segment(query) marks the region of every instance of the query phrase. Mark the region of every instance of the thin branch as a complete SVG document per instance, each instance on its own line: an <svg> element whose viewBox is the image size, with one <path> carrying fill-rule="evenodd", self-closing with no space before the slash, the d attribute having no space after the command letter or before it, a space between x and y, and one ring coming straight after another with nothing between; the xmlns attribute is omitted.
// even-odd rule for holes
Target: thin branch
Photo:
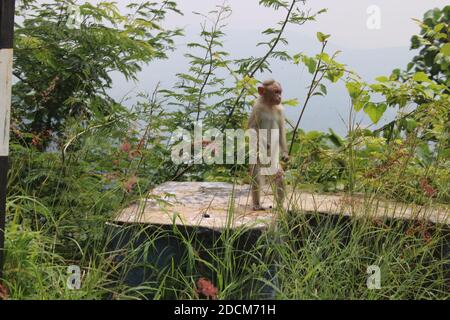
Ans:
<svg viewBox="0 0 450 320"><path fill-rule="evenodd" d="M277 37L273 43L269 50L264 57L259 60L259 62L248 75L252 79L256 73L261 67L263 63L267 60L274 50L278 44L285 29L288 23L295 5L300 0L293 0L288 10L288 12ZM231 110L228 115L224 125L223 126L221 131L223 132L228 124L231 118L234 113L237 106L247 90L244 85L244 87L236 99Z"/></svg>
<svg viewBox="0 0 450 320"><path fill-rule="evenodd" d="M214 62L212 49L214 45L214 40L216 39L215 35L219 27L219 23L223 20L222 15L225 11L226 7L221 7L221 11L220 11L214 24L211 30L210 40L208 44L207 53L207 58L209 54L209 68L201 87L199 91L197 105L197 111L196 122L198 122L200 117L202 100L203 93L205 89L212 74L214 66ZM203 63L201 71L205 65Z"/></svg>
<svg viewBox="0 0 450 320"><path fill-rule="evenodd" d="M297 133L299 126L305 111L310 99L312 96L318 84L323 77L323 74L320 80L319 80L316 85L316 79L320 70L321 65L322 61L322 55L324 51L327 44L327 40L326 42L325 40L322 46L321 52L317 65L316 70L313 77L312 82L307 95L304 105L298 120L294 129L292 138L289 150L289 155L292 155L291 154Z"/></svg>

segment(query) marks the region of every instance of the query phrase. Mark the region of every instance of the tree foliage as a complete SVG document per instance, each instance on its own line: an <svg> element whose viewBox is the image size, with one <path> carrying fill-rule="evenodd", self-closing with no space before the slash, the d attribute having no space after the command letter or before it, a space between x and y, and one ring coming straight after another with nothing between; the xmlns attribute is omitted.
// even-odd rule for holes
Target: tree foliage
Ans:
<svg viewBox="0 0 450 320"><path fill-rule="evenodd" d="M18 10L18 15L24 18L16 25L15 42L14 73L17 80L13 89L13 130L24 140L30 141L34 137L34 143L45 146L60 132L66 120L75 118L80 122L112 116L124 110L122 105L111 98L107 92L112 86L111 72L117 72L129 79L135 79L143 63L148 63L155 59L165 59L167 51L173 48L173 37L181 34L180 29L168 30L161 25L168 12L178 12L175 2L169 1L157 3L147 1L140 4L131 2L127 6L128 13L121 13L115 3L103 1L95 5L88 2L79 5L73 0L57 0L49 3L24 2Z"/></svg>
<svg viewBox="0 0 450 320"><path fill-rule="evenodd" d="M419 35L414 35L411 40L411 49L419 49L419 54L414 57L412 61L408 66L408 71L413 70L416 72L423 72L429 76L432 80L440 84L444 84L450 87L450 30L449 26L450 20L450 6L446 6L442 9L436 8L428 11L424 14L423 21L416 20L420 26L421 30Z"/></svg>

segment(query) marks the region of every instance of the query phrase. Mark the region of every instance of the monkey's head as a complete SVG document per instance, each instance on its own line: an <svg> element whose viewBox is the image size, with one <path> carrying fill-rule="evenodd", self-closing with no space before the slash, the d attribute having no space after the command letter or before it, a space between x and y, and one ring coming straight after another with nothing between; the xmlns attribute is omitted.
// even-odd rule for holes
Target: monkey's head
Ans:
<svg viewBox="0 0 450 320"><path fill-rule="evenodd" d="M274 80L268 80L263 82L261 86L258 87L258 92L260 96L267 105L279 105L282 101L282 89L281 84Z"/></svg>

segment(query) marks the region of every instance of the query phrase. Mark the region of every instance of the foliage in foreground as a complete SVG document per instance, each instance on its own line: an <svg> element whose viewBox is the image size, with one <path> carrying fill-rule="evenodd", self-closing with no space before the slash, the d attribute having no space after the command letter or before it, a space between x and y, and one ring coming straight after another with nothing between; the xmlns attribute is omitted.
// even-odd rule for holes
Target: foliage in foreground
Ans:
<svg viewBox="0 0 450 320"><path fill-rule="evenodd" d="M121 228L132 234L120 250L108 251L100 246L95 257L71 262L76 265L82 265L82 284L80 290L69 290L66 285L68 277L67 267L70 262L55 254L55 240L45 235L45 230L30 232L15 224L10 224L8 242L9 254L6 267L6 285L10 290L12 299L193 299L206 298L199 291L199 279L210 279L216 288L208 298L229 299L258 299L272 297L279 299L448 299L448 286L449 266L448 262L449 230L442 227L425 223L383 220L350 220L344 217L334 217L317 214L306 215L296 214L280 219L276 232L269 231L258 238L259 232L252 236L249 229L231 230L206 238L179 228L160 229L139 227ZM375 264L381 268L381 290L371 290L367 288L367 267ZM129 286L133 281L133 276L126 282L124 276L132 272L146 273L145 281L137 286ZM165 256L158 256L163 245Z"/></svg>

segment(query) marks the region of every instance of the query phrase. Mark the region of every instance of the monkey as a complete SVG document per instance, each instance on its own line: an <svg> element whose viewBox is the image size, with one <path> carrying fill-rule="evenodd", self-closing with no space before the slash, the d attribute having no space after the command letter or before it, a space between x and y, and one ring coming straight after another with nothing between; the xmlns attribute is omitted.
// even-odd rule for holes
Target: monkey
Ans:
<svg viewBox="0 0 450 320"><path fill-rule="evenodd" d="M279 162L280 154L283 161L289 161L289 156L286 139L286 135L284 123L285 121L284 109L282 105L282 88L280 83L274 80L266 80L258 88L259 97L255 101L248 123L248 128L256 130L258 139L258 148L262 142L264 148L267 148L271 157L271 165L276 164L276 174L271 174L271 181L274 182L275 192L275 198L277 206L283 206L285 196L284 173ZM259 150L256 164L250 164L251 191L253 211L267 210L261 206L261 190L263 179L261 172L262 166L260 155L261 150ZM279 138L273 146L272 143L271 130L275 130ZM267 140L264 137L259 129L267 129Z"/></svg>

